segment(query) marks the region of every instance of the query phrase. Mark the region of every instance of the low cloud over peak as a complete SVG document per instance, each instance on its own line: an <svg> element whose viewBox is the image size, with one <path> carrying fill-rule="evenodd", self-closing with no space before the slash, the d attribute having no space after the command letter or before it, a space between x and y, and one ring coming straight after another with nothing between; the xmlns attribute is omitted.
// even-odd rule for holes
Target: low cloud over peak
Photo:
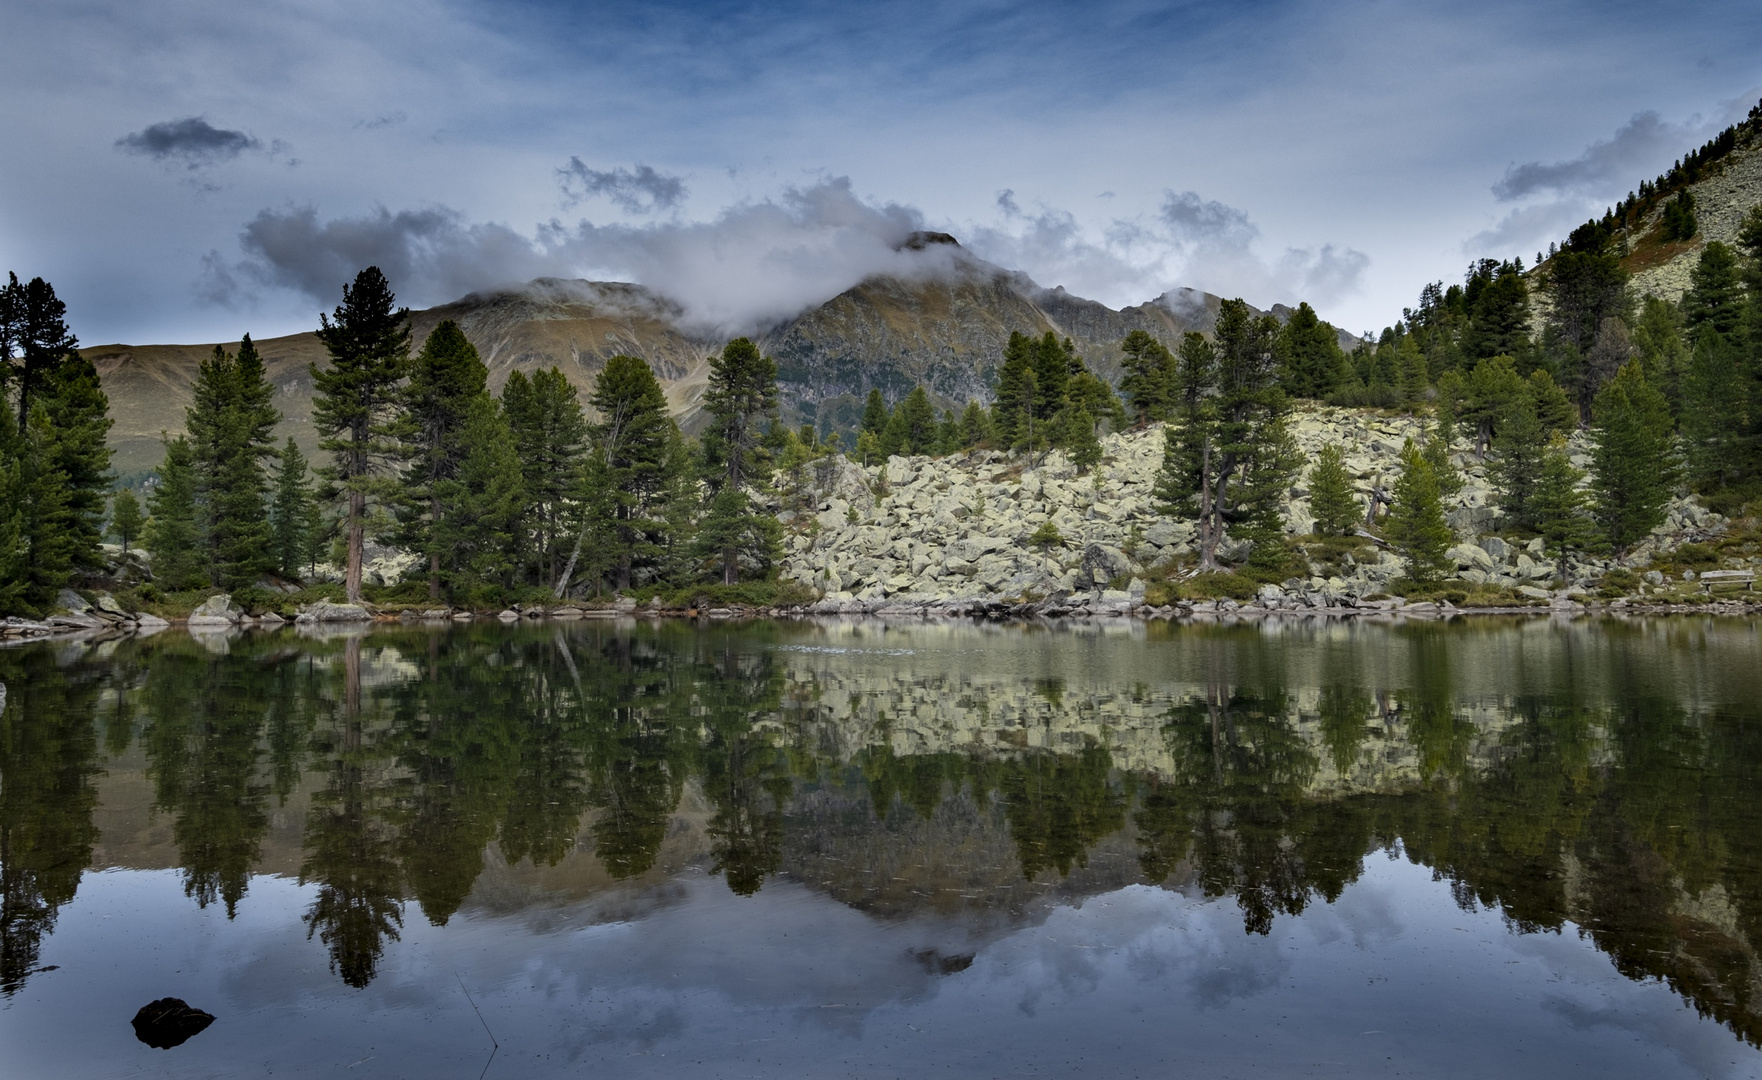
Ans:
<svg viewBox="0 0 1762 1080"><path fill-rule="evenodd" d="M180 162L192 170L237 157L244 152L263 149L260 140L241 131L215 127L202 117L188 117L153 124L117 139L115 145L119 150L165 162Z"/></svg>

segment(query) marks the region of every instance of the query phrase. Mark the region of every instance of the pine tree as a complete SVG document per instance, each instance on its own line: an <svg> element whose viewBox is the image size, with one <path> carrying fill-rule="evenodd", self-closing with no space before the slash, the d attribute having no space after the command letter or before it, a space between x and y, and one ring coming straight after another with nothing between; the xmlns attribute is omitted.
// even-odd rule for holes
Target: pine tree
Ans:
<svg viewBox="0 0 1762 1080"><path fill-rule="evenodd" d="M669 457L674 439L674 422L668 417L665 394L647 362L636 357L617 356L610 359L597 378L591 403L602 419L592 431L608 468L612 514L614 518L615 589L629 589L635 564L652 564L658 555L665 524L660 518L668 486Z"/></svg>
<svg viewBox="0 0 1762 1080"><path fill-rule="evenodd" d="M311 367L314 386L313 422L321 437L320 447L333 455L333 466L325 471L345 501L346 560L345 585L348 601L359 604L368 500L382 494L379 479L402 453L395 426L400 383L406 372L411 335L407 309L397 308L389 283L376 265L359 272L352 286L344 286L343 303L335 309L333 322L321 314L321 326L316 335L331 356L328 368Z"/></svg>
<svg viewBox="0 0 1762 1080"><path fill-rule="evenodd" d="M744 491L760 479L767 460L759 444L759 421L763 418L775 419L777 410L776 364L745 337L731 340L719 356L711 359L709 383L703 402L711 421L703 439L707 480L712 498L700 530L700 542L708 535L720 547L723 584L734 585L739 579L739 561L744 552L764 566L774 560L770 544L778 534L775 520L759 512Z"/></svg>
<svg viewBox="0 0 1762 1080"><path fill-rule="evenodd" d="M178 591L195 588L207 580L207 565L199 540L199 525L193 452L189 438L181 435L165 442L165 455L157 471L157 482L148 497L149 518L144 540L151 556L155 582L164 589Z"/></svg>
<svg viewBox="0 0 1762 1080"><path fill-rule="evenodd" d="M91 361L77 353L69 353L44 377L32 416L32 430L39 433L36 443L42 456L38 475L45 483L56 477L62 491L42 503L42 515L33 515L33 545L48 543L63 549L69 570L101 571L104 562L101 551L105 510L112 481L107 435L113 423L108 414L108 401ZM37 587L44 600L67 581L64 573L57 579L43 578Z"/></svg>
<svg viewBox="0 0 1762 1080"><path fill-rule="evenodd" d="M0 615L27 611L27 565L28 553L25 528L25 511L28 494L23 458L25 449L23 438L15 428L13 417L4 396L0 392Z"/></svg>
<svg viewBox="0 0 1762 1080"><path fill-rule="evenodd" d="M974 400L969 400L960 420L960 445L964 448L972 448L989 443L993 437L989 414Z"/></svg>
<svg viewBox="0 0 1762 1080"><path fill-rule="evenodd" d="M523 485L522 466L502 405L486 394L471 398L461 440L463 453L454 477L437 482L440 499L449 508L435 529L446 584L462 591L472 602L481 602L512 586L519 569L517 535L526 498Z"/></svg>
<svg viewBox="0 0 1762 1080"><path fill-rule="evenodd" d="M1674 415L1681 415L1683 406L1681 383L1689 364L1689 351L1682 332L1682 319L1678 307L1667 300L1649 294L1644 298L1632 335L1632 342L1647 378L1665 394Z"/></svg>
<svg viewBox="0 0 1762 1080"><path fill-rule="evenodd" d="M12 392L16 386L17 431L28 431L31 408L52 375L77 348L77 340L65 321L66 305L57 298L51 285L39 276L22 285L15 274L10 274L8 284L0 293L0 386Z"/></svg>
<svg viewBox="0 0 1762 1080"><path fill-rule="evenodd" d="M1494 458L1489 471L1502 508L1512 526L1521 529L1536 528L1536 518L1531 503L1535 487L1539 480L1549 441L1549 434L1542 425L1529 398L1523 395L1508 407L1493 444Z"/></svg>
<svg viewBox="0 0 1762 1080"><path fill-rule="evenodd" d="M1526 381L1529 400L1541 425L1550 435L1567 433L1576 428L1579 414L1564 390L1559 386L1548 372L1539 368L1532 372Z"/></svg>
<svg viewBox="0 0 1762 1080"><path fill-rule="evenodd" d="M247 334L236 357L220 346L200 366L186 418L195 472L200 531L209 560L212 582L228 589L246 585L274 567L269 524L265 512L269 489L263 461L274 453L272 431L280 416L273 405L274 390L265 377L263 362Z"/></svg>
<svg viewBox="0 0 1762 1080"><path fill-rule="evenodd" d="M1723 488L1746 473L1751 463L1749 379L1741 351L1711 323L1702 325L1682 383L1681 437L1687 479L1698 491L1709 492Z"/></svg>
<svg viewBox="0 0 1762 1080"><path fill-rule="evenodd" d="M860 431L868 433L879 439L886 430L891 414L878 387L870 389L860 421Z"/></svg>
<svg viewBox="0 0 1762 1080"><path fill-rule="evenodd" d="M1052 422L1066 405L1068 383L1080 364L1073 350L1073 344L1068 338L1062 339L1048 330L1039 340L1033 343L1034 399L1034 418L1036 427L1045 429L1049 440L1053 433Z"/></svg>
<svg viewBox="0 0 1762 1080"><path fill-rule="evenodd" d="M127 555L131 541L139 539L144 521L139 500L132 489L124 488L113 496L110 518L110 533L118 538L123 554Z"/></svg>
<svg viewBox="0 0 1762 1080"><path fill-rule="evenodd" d="M1589 511L1589 496L1579 487L1585 474L1572 465L1564 446L1553 446L1546 451L1530 503L1537 531L1541 534L1545 549L1555 552L1562 582L1566 581L1567 561L1572 553L1601 550L1604 541Z"/></svg>
<svg viewBox="0 0 1762 1080"><path fill-rule="evenodd" d="M291 435L280 453L274 485L274 499L270 517L272 549L278 571L283 577L298 578L302 567L307 564L314 540L312 522L315 504L308 480L308 464Z"/></svg>
<svg viewBox="0 0 1762 1080"><path fill-rule="evenodd" d="M1691 275L1689 288L1682 298L1682 312L1691 340L1709 328L1730 340L1743 324L1744 292L1739 263L1735 252L1726 244L1714 240L1704 247Z"/></svg>
<svg viewBox="0 0 1762 1080"><path fill-rule="evenodd" d="M1393 502L1385 526L1385 534L1408 564L1408 580L1421 585L1430 584L1442 578L1451 569L1446 553L1454 537L1445 519L1435 477L1430 464L1411 440L1407 440L1401 453L1401 471L1396 482Z"/></svg>
<svg viewBox="0 0 1762 1080"><path fill-rule="evenodd" d="M1599 393L1593 411L1592 489L1596 499L1594 515L1611 545L1623 551L1644 537L1661 523L1679 473L1668 408L1662 394L1647 381L1637 361L1629 361Z"/></svg>
<svg viewBox="0 0 1762 1080"><path fill-rule="evenodd" d="M1310 508L1315 523L1314 528L1317 535L1349 535L1362 515L1356 499L1351 477L1344 466L1344 455L1338 444L1328 444L1319 451L1309 474Z"/></svg>
<svg viewBox="0 0 1762 1080"><path fill-rule="evenodd" d="M1067 428L1063 440L1067 459L1077 470L1080 475L1085 475L1102 460L1102 449L1095 433L1096 422L1086 406L1080 403L1072 407L1066 419Z"/></svg>
<svg viewBox="0 0 1762 1080"><path fill-rule="evenodd" d="M1170 350L1144 330L1133 330L1121 343L1123 375L1119 389L1126 399L1130 419L1141 429L1151 423L1167 420L1174 392L1175 359Z"/></svg>
<svg viewBox="0 0 1762 1080"><path fill-rule="evenodd" d="M993 406L992 427L1001 446L1007 449L1026 447L1033 434L1033 407L1036 396L1034 362L1037 348L1033 339L1012 330L998 374L997 391Z"/></svg>
<svg viewBox="0 0 1762 1080"><path fill-rule="evenodd" d="M1470 373L1466 385L1466 401L1458 414L1461 422L1473 430L1476 455L1480 458L1491 445L1500 421L1509 414L1515 402L1528 396L1528 386L1516 370L1514 360L1507 354L1482 359Z"/></svg>
<svg viewBox="0 0 1762 1080"><path fill-rule="evenodd" d="M895 408L883 435L881 447L883 456L931 454L935 452L937 437L934 409L923 386L918 386Z"/></svg>
<svg viewBox="0 0 1762 1080"><path fill-rule="evenodd" d="M1320 399L1332 392L1339 383L1346 361L1333 326L1321 321L1309 303L1303 302L1290 316L1281 331L1282 380L1287 392L1293 396Z"/></svg>
<svg viewBox="0 0 1762 1080"><path fill-rule="evenodd" d="M450 509L441 496L447 483L455 479L466 455L465 429L480 398L487 398L487 370L476 349L453 320L445 320L434 328L411 363L408 385L404 388L398 434L404 442L409 463L396 508L401 526L398 539L407 547L428 557L430 599L441 599L443 520Z"/></svg>
<svg viewBox="0 0 1762 1080"><path fill-rule="evenodd" d="M557 582L553 594L561 599L571 572L564 558L565 545L575 544L571 551L578 561L582 511L578 503L580 471L586 458L591 430L582 409L577 390L555 366L535 371L530 379L518 371L512 373L500 396L511 429L527 501L522 547L529 552L532 573L541 581Z"/></svg>

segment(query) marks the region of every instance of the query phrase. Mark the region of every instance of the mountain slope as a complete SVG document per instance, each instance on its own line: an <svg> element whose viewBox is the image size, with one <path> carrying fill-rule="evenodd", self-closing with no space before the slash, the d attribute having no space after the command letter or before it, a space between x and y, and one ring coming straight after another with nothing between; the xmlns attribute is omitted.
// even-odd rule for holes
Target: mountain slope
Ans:
<svg viewBox="0 0 1762 1080"><path fill-rule="evenodd" d="M1120 311L979 260L943 234L924 234L909 241L912 246L952 245L951 256L920 277L873 277L760 336L758 344L778 361L783 420L851 432L865 396L875 386L895 400L922 382L942 407L958 407L973 398L985 403L1010 333L1068 335L1091 366L1110 381L1119 378L1119 342L1132 330L1143 329L1172 347L1187 330L1210 331L1221 300L1187 288ZM723 338L687 328L678 305L636 284L540 279L523 286L469 295L455 302L412 314L418 344L443 319L454 319L478 348L490 370L490 388L498 392L512 372L558 366L586 398L605 360L620 353L641 356L653 366L681 423L693 430L707 376L707 358L723 345ZM116 469L125 477L139 475L159 462L161 431L181 431L197 366L213 345L117 345L86 348L111 398ZM309 453L315 451L310 367L327 356L311 332L258 341L283 417L277 437L293 436Z"/></svg>

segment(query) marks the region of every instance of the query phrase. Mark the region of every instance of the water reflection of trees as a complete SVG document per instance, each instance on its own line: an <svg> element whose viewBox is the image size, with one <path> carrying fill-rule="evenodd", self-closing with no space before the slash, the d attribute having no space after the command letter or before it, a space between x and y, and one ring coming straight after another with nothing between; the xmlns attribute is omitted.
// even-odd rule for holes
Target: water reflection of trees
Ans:
<svg viewBox="0 0 1762 1080"><path fill-rule="evenodd" d="M836 828L854 836L914 826L933 832L952 800L996 819L1021 881L1038 886L1079 877L1099 844L1135 851L1138 879L1234 898L1249 932L1341 894L1371 851L1394 849L1448 881L1459 903L1498 910L1518 932L1582 930L1630 977L1663 977L1700 1010L1756 1041L1762 975L1752 943L1762 936L1762 843L1753 794L1762 780L1762 730L1753 701L1687 710L1612 631L1605 643L1617 660L1559 657L1554 673L1494 702L1466 700L1457 683L1454 629L1398 630L1403 666L1367 680L1363 644L1321 648L1298 679L1278 639L1234 630L1193 637L1184 690L1157 704L1165 765L1144 773L1122 772L1104 735L1030 747L1012 735L983 749L933 745L909 754L883 714L850 750L843 736L862 724L819 706L820 687L783 667L769 640L736 630L671 627L639 632L581 625L569 630L406 632L314 642L242 637L223 658L175 637L78 659L40 647L0 654L0 676L11 691L0 727L0 988L13 993L39 962L40 946L91 857L99 753L142 749L156 812L168 815L187 894L232 912L243 902L276 805L304 798L301 875L315 889L306 924L346 983L365 986L402 928L406 902L443 925L466 903L495 847L505 860L553 866L583 845L617 881L652 872L689 784L705 799L709 867L747 895L790 862L791 818L811 798L838 796ZM1401 788L1362 789L1346 783L1397 741L1410 751L1417 779ZM1059 717L1086 707L1086 690L1070 680L1022 687Z"/></svg>

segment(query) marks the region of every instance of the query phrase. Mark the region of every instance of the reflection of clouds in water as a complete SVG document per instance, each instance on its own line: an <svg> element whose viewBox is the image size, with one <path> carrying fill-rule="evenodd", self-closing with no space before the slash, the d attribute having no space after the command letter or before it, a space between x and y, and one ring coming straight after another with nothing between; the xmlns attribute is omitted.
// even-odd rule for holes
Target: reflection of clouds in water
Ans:
<svg viewBox="0 0 1762 1080"><path fill-rule="evenodd" d="M1735 1063L1732 1058L1733 1035L1715 1025L1704 1022L1687 1009L1666 1012L1653 1009L1637 1009L1625 1003L1613 1003L1600 996L1594 1001L1571 999L1560 995L1542 998L1541 1006L1544 1010L1561 1018L1574 1029L1607 1038L1611 1029L1631 1036L1635 1043L1661 1044L1669 1048L1694 1071L1705 1076L1726 1075Z"/></svg>

